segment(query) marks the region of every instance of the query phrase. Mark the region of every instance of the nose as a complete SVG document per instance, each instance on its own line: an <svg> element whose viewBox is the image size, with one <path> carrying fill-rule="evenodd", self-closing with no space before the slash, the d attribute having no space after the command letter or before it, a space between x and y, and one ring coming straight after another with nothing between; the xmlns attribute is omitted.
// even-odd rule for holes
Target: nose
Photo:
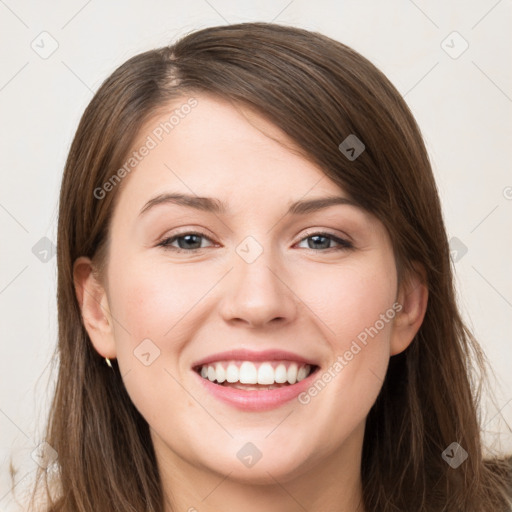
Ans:
<svg viewBox="0 0 512 512"><path fill-rule="evenodd" d="M221 314L225 321L232 324L241 324L254 329L269 326L284 326L296 319L299 300L293 291L293 286L290 282L289 274L264 251L255 261L249 263L236 255L233 269L224 283L223 297L220 306Z"/></svg>

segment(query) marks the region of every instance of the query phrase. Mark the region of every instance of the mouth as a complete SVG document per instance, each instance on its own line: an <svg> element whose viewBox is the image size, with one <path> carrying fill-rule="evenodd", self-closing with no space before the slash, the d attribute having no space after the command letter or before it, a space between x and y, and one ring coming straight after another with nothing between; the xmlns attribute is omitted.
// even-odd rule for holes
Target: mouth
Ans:
<svg viewBox="0 0 512 512"><path fill-rule="evenodd" d="M316 362L288 352L276 351L253 352L246 350L235 350L208 357L194 363L192 369L203 389L207 391L215 398L224 403L244 411L265 411L281 406L291 401L311 386L320 367Z"/></svg>
<svg viewBox="0 0 512 512"><path fill-rule="evenodd" d="M318 370L317 365L287 360L258 361L225 360L196 366L193 370L204 379L219 386L248 391L259 390L272 390L292 386L302 381Z"/></svg>

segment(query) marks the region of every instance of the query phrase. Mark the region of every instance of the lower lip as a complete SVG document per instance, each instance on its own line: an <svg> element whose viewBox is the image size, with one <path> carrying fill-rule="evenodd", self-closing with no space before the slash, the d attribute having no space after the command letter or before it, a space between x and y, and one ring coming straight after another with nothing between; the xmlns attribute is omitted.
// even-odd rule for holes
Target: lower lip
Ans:
<svg viewBox="0 0 512 512"><path fill-rule="evenodd" d="M202 377L195 371L193 371L204 387L214 396L220 400L239 409L247 411L261 411L270 410L281 406L295 398L309 387L318 371L318 367L317 370L301 381L295 384L271 390L243 390L215 384L209 380Z"/></svg>

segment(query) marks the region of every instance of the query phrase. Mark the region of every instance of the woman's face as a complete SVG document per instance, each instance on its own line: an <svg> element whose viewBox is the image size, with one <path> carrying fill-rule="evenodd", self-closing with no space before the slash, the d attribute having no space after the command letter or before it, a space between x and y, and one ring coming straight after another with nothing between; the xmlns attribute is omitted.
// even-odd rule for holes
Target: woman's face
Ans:
<svg viewBox="0 0 512 512"><path fill-rule="evenodd" d="M305 472L348 457L358 461L366 417L381 388L388 362L400 335L395 324L401 305L397 303L397 278L391 242L381 222L351 202L349 197L317 167L268 136L286 138L278 129L250 111L207 95L196 95L197 105L166 133L154 129L169 120L169 113L148 122L133 148L151 147L123 180L111 226L105 297L112 328L110 335L92 340L100 354L116 357L131 400L149 424L159 462L167 468L188 467L257 482L284 481ZM345 199L323 207L314 201L335 197ZM301 382L291 385L297 372ZM208 377L225 382L210 382Z"/></svg>

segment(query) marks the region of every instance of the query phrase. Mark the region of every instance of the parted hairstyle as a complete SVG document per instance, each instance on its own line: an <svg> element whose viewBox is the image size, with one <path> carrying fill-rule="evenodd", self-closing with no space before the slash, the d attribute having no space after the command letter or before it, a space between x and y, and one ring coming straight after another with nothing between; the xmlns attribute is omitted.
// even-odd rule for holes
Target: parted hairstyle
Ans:
<svg viewBox="0 0 512 512"><path fill-rule="evenodd" d="M424 322L407 350L391 357L383 387L366 420L361 468L364 508L369 512L505 512L511 508L511 469L504 457L485 458L484 454L479 409L482 386L487 377L487 361L480 346L462 320L456 304L452 265L439 197L422 135L405 101L384 74L352 48L318 33L288 26L258 22L205 28L188 34L171 45L136 55L117 68L99 88L82 116L65 165L60 194L57 249L58 281L58 344L55 356L59 368L46 433L46 441L58 452L57 468L39 470L34 489L47 500L44 510L52 512L163 512L165 503L148 425L129 398L115 360L111 370L92 346L83 322L73 283L73 263L80 255L92 258L99 276L107 259L110 222L120 187L99 198L96 192L122 167L142 126L154 115L162 114L172 101L204 92L252 108L285 132L304 156L383 223L389 233L401 280L415 270L415 262L424 267L429 296ZM455 441L467 451L468 459L455 470L443 460L441 453ZM366 145L362 154L355 160L348 159L338 147L352 133Z"/></svg>

